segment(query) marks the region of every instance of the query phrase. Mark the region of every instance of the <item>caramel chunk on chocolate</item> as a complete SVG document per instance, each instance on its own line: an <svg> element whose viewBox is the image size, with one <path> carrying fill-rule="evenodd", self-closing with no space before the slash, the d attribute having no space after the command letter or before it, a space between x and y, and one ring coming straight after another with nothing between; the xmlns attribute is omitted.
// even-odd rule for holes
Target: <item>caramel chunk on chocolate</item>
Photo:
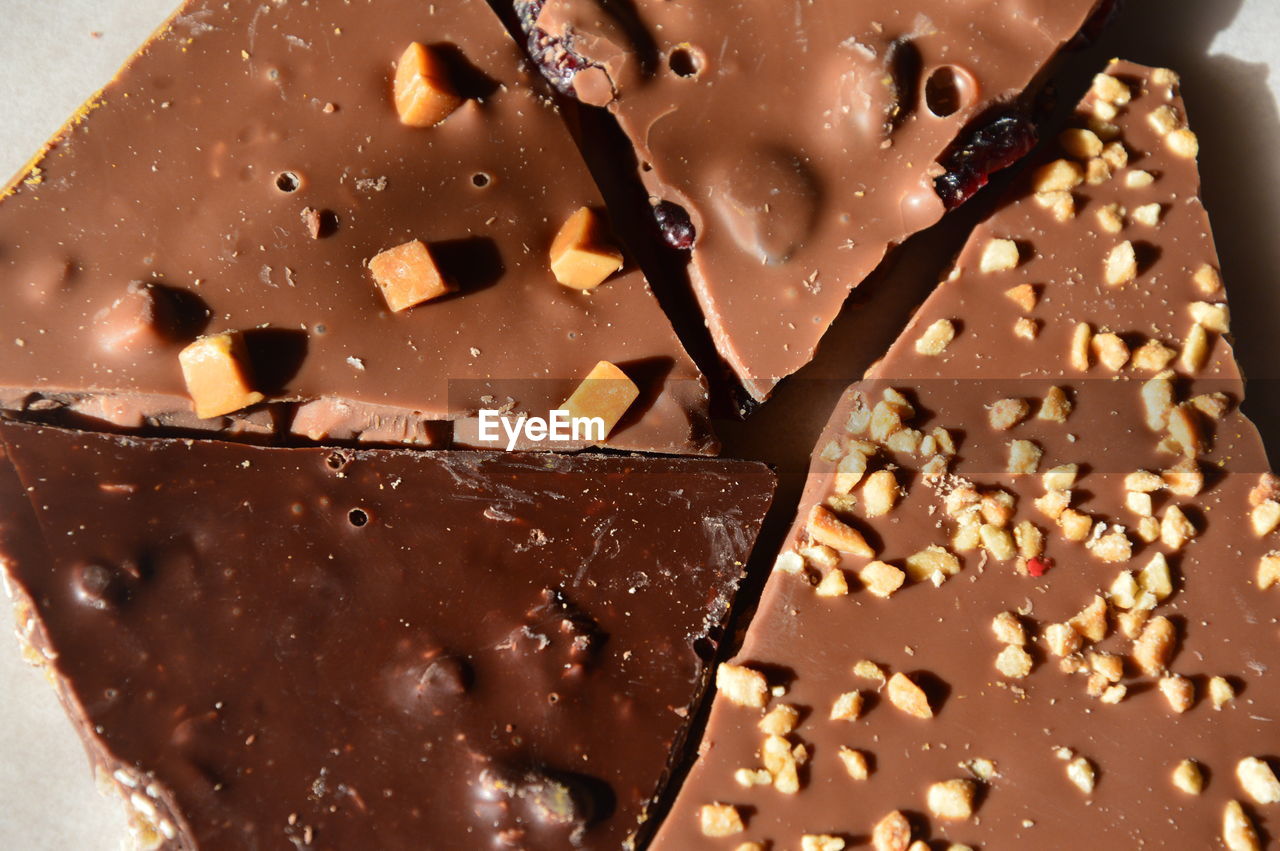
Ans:
<svg viewBox="0 0 1280 851"><path fill-rule="evenodd" d="M179 360L187 390L194 404L196 415L202 419L225 415L257 403L263 400L263 394L253 389L252 370L243 336L237 331L198 338L179 353Z"/></svg>
<svg viewBox="0 0 1280 851"><path fill-rule="evenodd" d="M571 419L583 417L603 420L604 438L608 436L639 394L639 388L619 367L607 361L599 361L561 407L567 412Z"/></svg>
<svg viewBox="0 0 1280 851"><path fill-rule="evenodd" d="M605 240L599 216L590 207L581 207L568 219L556 234L550 250L550 268L557 281L564 286L581 290L593 290L624 266L623 254Z"/></svg>
<svg viewBox="0 0 1280 851"><path fill-rule="evenodd" d="M428 247L416 239L378 253L369 262L369 268L390 309L394 312L400 312L419 304L453 292L456 288L443 277Z"/></svg>
<svg viewBox="0 0 1280 851"><path fill-rule="evenodd" d="M412 127L431 127L441 122L455 111L463 102L450 79L448 69L436 49L414 42L407 47L397 62L393 85L393 99L401 122Z"/></svg>

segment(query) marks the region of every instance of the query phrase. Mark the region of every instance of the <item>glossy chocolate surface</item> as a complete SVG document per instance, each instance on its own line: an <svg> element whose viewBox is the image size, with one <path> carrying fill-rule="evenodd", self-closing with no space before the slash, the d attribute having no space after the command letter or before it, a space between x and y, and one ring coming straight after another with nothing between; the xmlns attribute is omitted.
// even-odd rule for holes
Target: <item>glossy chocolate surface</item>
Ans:
<svg viewBox="0 0 1280 851"><path fill-rule="evenodd" d="M609 106L634 145L644 183L654 199L683 207L696 233L688 271L718 350L752 396L762 400L777 381L806 364L849 292L879 264L887 249L932 223L985 180L985 173L1019 156L1029 131L1024 108L1014 103L1063 44L1073 37L1095 8L1096 0L1021 0L997 4L960 0L903 3L826 0L796 4L771 2L704 3L643 0L630 5L587 0L516 0L523 24L533 34L532 51L552 80L587 103ZM957 169L955 185L938 186L947 168ZM981 149L957 158L956 151L977 140Z"/></svg>
<svg viewBox="0 0 1280 851"><path fill-rule="evenodd" d="M1172 75L1119 61L1108 69L1133 95L1113 120L1130 162L1104 181L1073 187L1075 216L1062 222L1033 196L1034 168L1028 168L999 209L976 230L949 276L866 380L850 388L821 437L787 551L808 547L807 515L823 502L865 535L877 558L902 568L907 557L935 544L960 557L961 570L940 583L911 580L885 600L863 588L858 573L870 559L842 553L835 568L847 574L849 596L818 596L817 583L832 571L807 555L799 572L774 571L735 663L754 667L783 691L767 704L797 706L801 717L787 744L806 748L798 794L786 794L768 783L744 788L734 772L761 767L762 712L717 695L699 758L652 847L656 850L725 847L756 840L769 848L798 848L803 835L830 835L856 848L871 844L873 827L892 810L907 814L914 838L936 849L957 842L975 848L1220 848L1224 807L1239 800L1264 838L1276 835L1274 808L1252 800L1235 776L1238 761L1256 755L1277 769L1276 588L1261 590L1255 578L1260 558L1280 546L1278 533L1254 534L1249 513L1267 463L1256 429L1238 410L1244 387L1227 338L1211 331L1209 357L1198 370L1170 363L1177 400L1223 392L1230 409L1221 419L1195 415L1207 441L1196 462L1205 480L1201 493L1179 495L1164 484L1151 494L1158 519L1178 505L1197 531L1183 546L1141 539L1141 517L1126 501L1125 476L1138 470L1167 471L1181 456L1158 447L1163 433L1148 427L1140 387L1156 373L1131 364L1110 371L1095 354L1086 372L1068 364L1069 337L1077 321L1120 335L1131 347L1155 337L1178 351L1192 324L1190 304L1225 300L1193 282L1196 269L1218 265L1193 159L1175 155L1148 117L1163 106L1186 118ZM889 388L903 391L913 407L907 428L948 428L958 446L944 476L930 479L922 454L880 448L867 469L892 470L902 493L890 513L869 518L867 490L856 488L853 505L836 494L838 461L868 431L862 413ZM1124 635L1122 597L1111 592L1118 573L1144 568L1159 553L1172 566L1173 592L1150 613L1168 618L1176 634L1167 672L1191 680L1191 707L1178 714L1153 676L1135 663L1135 643ZM1015 496L1011 526L1027 519L1046 535L1040 563L998 558L984 547L961 548L946 498L966 484ZM1037 473L1065 463L1081 465L1070 504L1093 518L1092 537L1124 531L1132 557L1108 563L1093 546L1070 539L1033 503L1046 492L1041 475L1006 472L1011 440L1030 440L1044 452ZM1119 655L1124 669L1118 703L1090 696L1086 673L1066 673L1044 638L1048 626L1071 620L1096 593L1107 599L1108 635L1069 661L1089 665L1091 649ZM930 700L933 718L914 718L895 706L882 682L854 673L862 659L916 679ZM1021 679L995 667L1004 645L993 632L992 619L1004 611L1015 613L1027 632L1032 670ZM972 818L946 819L930 813L928 786L957 778L973 779L977 788ZM722 840L702 835L699 808L712 802L737 806L746 830ZM1104 283L1104 258L1123 239L1138 246L1137 278L1116 287ZM983 272L980 261L991 239L1015 239L1021 262L1011 270ZM1037 418L1037 407L1050 386L1065 387L1075 407L1062 423ZM1001 399L1026 399L1031 415L1005 432L991 426L992 404ZM958 333L940 355L919 353L915 343L939 320L952 321ZM1200 796L1178 790L1171 775L1184 758L1200 763L1206 783ZM858 720L830 720L837 695L861 690L865 705ZM1061 747L1092 765L1095 785L1088 793L1071 781ZM861 750L871 766L867 780L853 780L837 755L842 747ZM1210 677L1225 677L1237 695L1217 710L1207 690ZM1029 311L1004 295L1007 288L1034 283L1039 299ZM1104 230L1097 213L1112 203L1125 207L1120 233ZM1097 95L1088 95L1074 124L1096 126ZM1025 316L1041 323L1035 340L1016 337L1015 322ZM1133 212L1149 202L1162 205L1155 226L1140 223ZM992 760L996 774L980 781L966 766L976 759ZM1050 139L1034 165L1068 156L1059 142ZM1143 170L1156 178L1147 186L1131 187L1126 176Z"/></svg>
<svg viewBox="0 0 1280 851"><path fill-rule="evenodd" d="M642 827L702 688L706 666L775 484L772 472L756 463L625 457L256 448L206 441L141 440L8 424L0 432L16 471L0 470L0 552L18 601L20 631L49 670L107 785L124 794L142 831L166 848L619 848Z"/></svg>
<svg viewBox="0 0 1280 851"><path fill-rule="evenodd" d="M445 444L451 436L448 421L513 400L518 409L545 416L600 359L618 363L641 388L641 397L610 438L616 448L680 452L714 451L706 421L706 390L638 270L631 266L588 294L558 285L550 272L547 253L557 229L576 209L602 203L569 134L496 16L481 2L230 3L190 0L14 185L0 207L0 281L7 295L0 317L0 407L31 412L61 409L96 427L165 426L372 443ZM196 421L184 388L176 352L196 334L246 330L255 373L269 404L226 419ZM441 48L465 104L435 128L401 125L391 98L392 66L413 39ZM417 237L427 243L459 292L397 314L390 313L365 264L374 254Z"/></svg>

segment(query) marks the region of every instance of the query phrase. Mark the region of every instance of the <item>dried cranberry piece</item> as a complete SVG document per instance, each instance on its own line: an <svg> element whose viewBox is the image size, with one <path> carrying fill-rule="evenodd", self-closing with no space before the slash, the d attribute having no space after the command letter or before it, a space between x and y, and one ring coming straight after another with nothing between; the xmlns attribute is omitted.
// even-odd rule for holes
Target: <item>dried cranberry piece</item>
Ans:
<svg viewBox="0 0 1280 851"><path fill-rule="evenodd" d="M991 174L1016 162L1033 148L1038 137L1035 125L1028 115L1020 111L1004 109L981 119L959 138L940 160L946 172L934 180L935 191L949 210L957 207L986 185Z"/></svg>
<svg viewBox="0 0 1280 851"><path fill-rule="evenodd" d="M1028 573L1034 577L1042 577L1053 565L1053 561L1045 557L1035 557L1028 559L1027 564Z"/></svg>
<svg viewBox="0 0 1280 851"><path fill-rule="evenodd" d="M691 250L696 239L696 231L686 210L680 205L665 200L657 203L654 207L654 215L663 239L670 247L680 250Z"/></svg>
<svg viewBox="0 0 1280 851"><path fill-rule="evenodd" d="M527 50L545 78L564 94L572 94L572 82L577 73L597 65L574 51L570 39L553 36L537 26L537 20L546 0L513 0L513 4L521 29L527 37Z"/></svg>

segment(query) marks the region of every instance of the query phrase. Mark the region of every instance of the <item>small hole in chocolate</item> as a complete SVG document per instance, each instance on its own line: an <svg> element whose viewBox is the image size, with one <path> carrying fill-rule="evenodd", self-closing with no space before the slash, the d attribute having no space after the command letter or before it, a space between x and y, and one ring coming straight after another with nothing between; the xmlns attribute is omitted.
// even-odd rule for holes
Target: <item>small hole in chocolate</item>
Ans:
<svg viewBox="0 0 1280 851"><path fill-rule="evenodd" d="M683 78L689 78L698 76L702 69L702 63L700 55L692 49L684 47L678 47L671 52L668 61L669 66L673 73Z"/></svg>
<svg viewBox="0 0 1280 851"><path fill-rule="evenodd" d="M693 645L693 649L698 658L705 662L709 662L714 659L716 652L716 644L710 638L703 636L694 640Z"/></svg>
<svg viewBox="0 0 1280 851"><path fill-rule="evenodd" d="M290 193L297 191L301 185L301 180L298 175L292 172L287 171L279 174L276 178L276 186L281 192Z"/></svg>
<svg viewBox="0 0 1280 851"><path fill-rule="evenodd" d="M554 704L559 703L560 697L557 693L553 692L548 694L547 699L549 704Z"/></svg>
<svg viewBox="0 0 1280 851"><path fill-rule="evenodd" d="M932 114L938 117L947 117L960 110L962 98L959 80L954 69L949 66L942 66L933 71L928 78L925 85L925 97L926 105Z"/></svg>
<svg viewBox="0 0 1280 851"><path fill-rule="evenodd" d="M334 452L327 456L325 462L328 467L334 470L340 470L346 465L347 461L346 456L338 452Z"/></svg>
<svg viewBox="0 0 1280 851"><path fill-rule="evenodd" d="M348 519L352 526L359 528L365 526L369 521L369 515L364 510L357 508L350 511L348 515Z"/></svg>
<svg viewBox="0 0 1280 851"><path fill-rule="evenodd" d="M490 184L491 180L490 176L483 172L478 172L473 174L471 180L474 186L481 188L488 186Z"/></svg>

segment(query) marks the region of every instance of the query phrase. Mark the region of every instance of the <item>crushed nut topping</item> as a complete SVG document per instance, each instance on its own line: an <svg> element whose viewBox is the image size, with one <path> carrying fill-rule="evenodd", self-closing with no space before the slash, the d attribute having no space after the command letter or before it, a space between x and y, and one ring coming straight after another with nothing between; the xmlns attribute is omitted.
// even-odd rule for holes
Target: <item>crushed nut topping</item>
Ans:
<svg viewBox="0 0 1280 851"><path fill-rule="evenodd" d="M1239 761L1236 767L1236 777L1244 791L1258 804L1269 804L1280 803L1280 781L1269 764L1258 757L1248 757Z"/></svg>
<svg viewBox="0 0 1280 851"><path fill-rule="evenodd" d="M873 828L871 838L874 851L908 851L911 840L911 830L910 823L902 812L895 810L883 817Z"/></svg>
<svg viewBox="0 0 1280 851"><path fill-rule="evenodd" d="M838 752L838 756L850 778L856 780L866 780L870 774L868 761L864 752L842 746Z"/></svg>
<svg viewBox="0 0 1280 851"><path fill-rule="evenodd" d="M736 807L726 804L704 804L699 811L699 820L701 831L704 835L711 837L722 837L734 835L743 832L745 827L740 814Z"/></svg>
<svg viewBox="0 0 1280 851"><path fill-rule="evenodd" d="M939 319L932 323L916 341L915 350L920 354L928 356L936 356L942 354L956 336L956 330L954 324L948 319Z"/></svg>
<svg viewBox="0 0 1280 851"><path fill-rule="evenodd" d="M929 812L938 819L961 820L970 818L973 814L973 805L977 787L973 780L962 778L957 778L931 784L927 790L926 799Z"/></svg>
<svg viewBox="0 0 1280 851"><path fill-rule="evenodd" d="M1199 795L1203 790L1204 781L1202 772L1198 763L1192 759L1183 759L1173 771L1172 780L1176 788L1190 795Z"/></svg>
<svg viewBox="0 0 1280 851"><path fill-rule="evenodd" d="M1011 239L990 239L984 248L979 263L980 270L984 273L991 273L1012 270L1017 266L1020 260L1020 254L1017 244Z"/></svg>
<svg viewBox="0 0 1280 851"><path fill-rule="evenodd" d="M928 719L933 717L933 710L924 691L909 677L901 672L897 672L890 677L887 687L888 698L891 704L906 713L922 719Z"/></svg>
<svg viewBox="0 0 1280 851"><path fill-rule="evenodd" d="M1227 803L1224 809L1222 831L1222 838L1229 851L1261 851L1262 847L1258 834L1251 820L1238 801L1232 800Z"/></svg>
<svg viewBox="0 0 1280 851"><path fill-rule="evenodd" d="M768 701L769 691L765 675L749 667L722 663L717 667L716 682L717 690L737 705L762 709Z"/></svg>

